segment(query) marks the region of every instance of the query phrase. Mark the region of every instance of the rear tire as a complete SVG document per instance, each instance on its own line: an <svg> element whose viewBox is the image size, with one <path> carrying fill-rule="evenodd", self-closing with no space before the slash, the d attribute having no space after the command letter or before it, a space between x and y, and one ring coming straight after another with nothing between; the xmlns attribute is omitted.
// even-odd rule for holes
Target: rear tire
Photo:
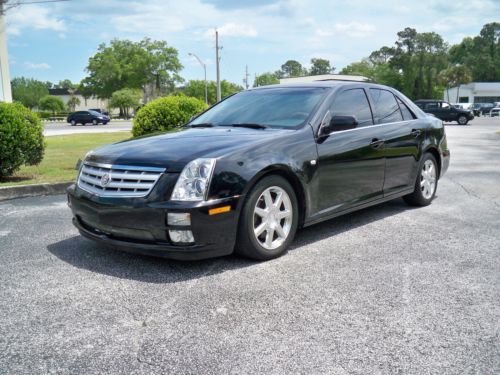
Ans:
<svg viewBox="0 0 500 375"><path fill-rule="evenodd" d="M403 197L404 201L409 205L414 206L426 206L431 203L435 196L438 184L438 166L435 157L430 153L425 153L420 166L418 176L417 176L413 193L410 194Z"/></svg>
<svg viewBox="0 0 500 375"><path fill-rule="evenodd" d="M268 260L279 257L285 253L287 248L293 240L297 229L299 215L297 198L293 189L285 178L275 175L262 178L253 188L248 195L242 211L239 223L236 247L236 252L246 257L258 260Z"/></svg>
<svg viewBox="0 0 500 375"><path fill-rule="evenodd" d="M457 120L458 124L461 125L467 125L468 121L467 117L464 115L460 115Z"/></svg>
<svg viewBox="0 0 500 375"><path fill-rule="evenodd" d="M70 124L72 125L70 126L76 126L76 124L77 124L75 120L71 120Z"/></svg>

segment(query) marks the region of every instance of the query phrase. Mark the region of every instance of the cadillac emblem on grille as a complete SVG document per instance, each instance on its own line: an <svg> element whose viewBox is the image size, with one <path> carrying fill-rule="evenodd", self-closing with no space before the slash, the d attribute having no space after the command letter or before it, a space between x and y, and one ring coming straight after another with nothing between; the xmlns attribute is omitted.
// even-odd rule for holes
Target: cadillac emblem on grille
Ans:
<svg viewBox="0 0 500 375"><path fill-rule="evenodd" d="M100 184L102 187L106 187L109 183L111 179L109 173L108 175L107 173L103 175L100 180Z"/></svg>

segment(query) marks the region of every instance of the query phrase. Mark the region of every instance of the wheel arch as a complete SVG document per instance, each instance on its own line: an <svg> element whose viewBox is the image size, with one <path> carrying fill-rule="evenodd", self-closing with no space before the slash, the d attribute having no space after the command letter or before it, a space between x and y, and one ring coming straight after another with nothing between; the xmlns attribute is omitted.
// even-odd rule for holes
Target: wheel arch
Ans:
<svg viewBox="0 0 500 375"><path fill-rule="evenodd" d="M306 199L305 189L299 177L286 165L277 164L275 165L271 165L259 171L249 182L245 188L244 193L246 197L256 184L264 178L271 175L277 175L283 177L292 187L296 196L299 208L299 228L302 227L305 219L306 207L307 206Z"/></svg>
<svg viewBox="0 0 500 375"><path fill-rule="evenodd" d="M432 145L430 145L425 149L424 154L427 153L429 153L433 155L438 165L438 173L437 175L439 180L439 176L441 175L442 162L440 154L437 147Z"/></svg>

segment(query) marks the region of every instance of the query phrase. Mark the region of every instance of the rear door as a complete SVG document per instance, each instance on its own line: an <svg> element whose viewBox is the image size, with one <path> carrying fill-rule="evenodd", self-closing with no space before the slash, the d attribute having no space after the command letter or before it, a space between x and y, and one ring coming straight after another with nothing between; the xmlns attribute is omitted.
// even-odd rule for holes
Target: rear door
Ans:
<svg viewBox="0 0 500 375"><path fill-rule="evenodd" d="M366 91L362 87L344 89L336 94L328 107L325 116L355 116L359 124L355 129L334 132L324 138L318 138L317 146L319 158L318 165L318 181L316 211L320 216L344 210L362 203L379 198L383 195L382 189L383 185L385 164L384 160L383 141L380 137L381 130L375 126L371 109Z"/></svg>
<svg viewBox="0 0 500 375"><path fill-rule="evenodd" d="M376 88L372 88L369 90L375 109L375 120L378 125L382 125L385 142L384 146L385 158L385 177L383 186L384 196L388 196L413 187L420 153L421 145L425 136L425 130L420 122L404 102L390 91Z"/></svg>
<svg viewBox="0 0 500 375"><path fill-rule="evenodd" d="M436 110L436 116L444 121L452 121L456 120L456 109L446 102L440 102L438 107Z"/></svg>

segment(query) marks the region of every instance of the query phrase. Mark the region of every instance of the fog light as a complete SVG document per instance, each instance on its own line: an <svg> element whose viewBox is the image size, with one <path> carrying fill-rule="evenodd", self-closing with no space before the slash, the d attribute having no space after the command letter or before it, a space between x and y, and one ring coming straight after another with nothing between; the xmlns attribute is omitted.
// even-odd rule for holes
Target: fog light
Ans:
<svg viewBox="0 0 500 375"><path fill-rule="evenodd" d="M168 225L178 225L187 226L191 225L191 221L190 214L188 213L168 213L167 216L167 221Z"/></svg>
<svg viewBox="0 0 500 375"><path fill-rule="evenodd" d="M194 238L191 230L169 230L169 235L172 242L181 243L194 243Z"/></svg>

